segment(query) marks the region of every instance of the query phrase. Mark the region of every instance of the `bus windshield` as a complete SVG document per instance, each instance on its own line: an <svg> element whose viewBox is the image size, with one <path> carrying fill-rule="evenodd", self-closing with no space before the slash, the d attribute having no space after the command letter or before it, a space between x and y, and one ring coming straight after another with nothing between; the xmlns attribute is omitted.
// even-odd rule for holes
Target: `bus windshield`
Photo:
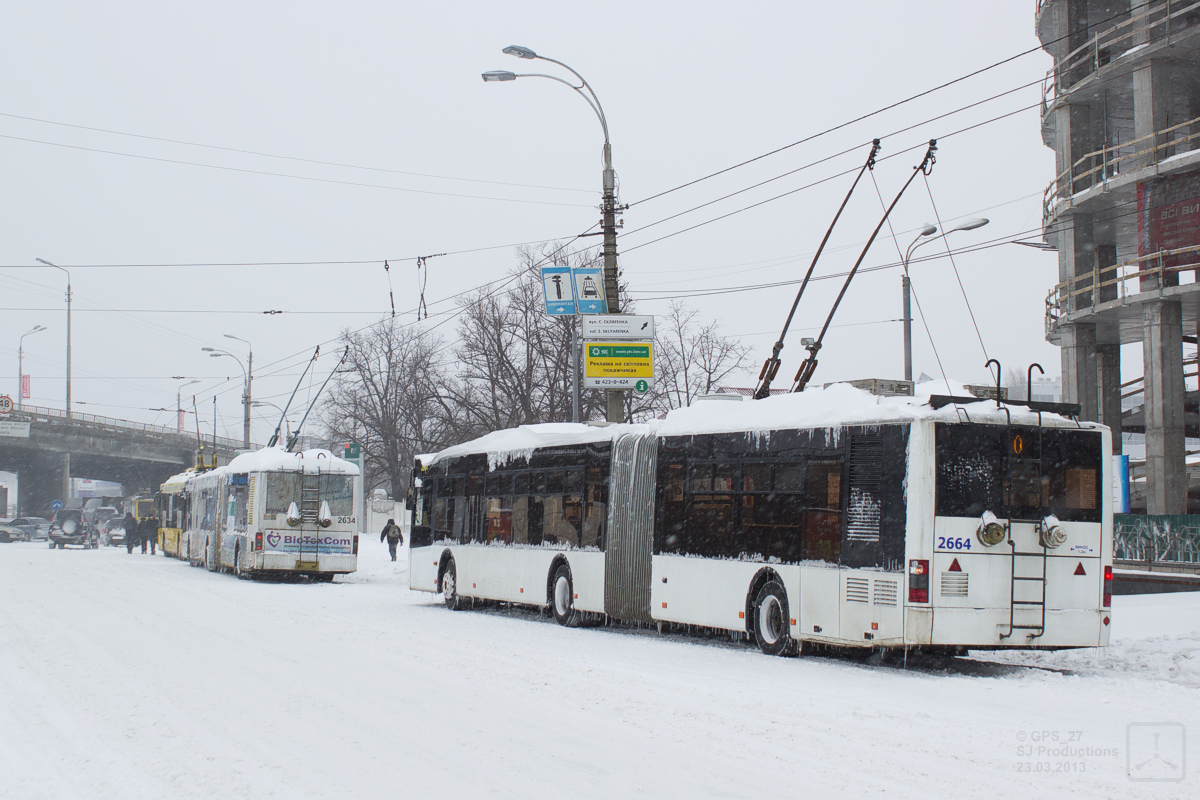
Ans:
<svg viewBox="0 0 1200 800"><path fill-rule="evenodd" d="M273 472L266 474L266 514L286 513L290 505L294 502L299 506L301 501L302 474L290 472ZM319 495L320 500L328 502L330 514L337 516L349 516L354 514L353 502L354 496L354 476L321 474L318 481Z"/></svg>
<svg viewBox="0 0 1200 800"><path fill-rule="evenodd" d="M1100 522L1102 505L1101 435L1099 431L967 424L938 424L936 430L936 514L940 516L979 517L987 510L1002 518L1040 519L1049 513L1064 521Z"/></svg>

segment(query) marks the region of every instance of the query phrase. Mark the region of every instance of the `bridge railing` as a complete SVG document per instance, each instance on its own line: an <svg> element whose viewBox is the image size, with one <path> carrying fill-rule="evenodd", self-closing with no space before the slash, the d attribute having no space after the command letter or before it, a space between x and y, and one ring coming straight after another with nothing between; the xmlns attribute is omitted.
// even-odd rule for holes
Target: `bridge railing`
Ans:
<svg viewBox="0 0 1200 800"><path fill-rule="evenodd" d="M1119 514L1114 516L1114 557L1119 560L1136 561L1169 565L1200 565L1200 515L1129 515Z"/></svg>
<svg viewBox="0 0 1200 800"><path fill-rule="evenodd" d="M195 435L186 431L181 431L171 427L136 422L115 418L83 413L73 413L69 421L124 431L145 433L160 436L186 439L190 442L195 442ZM13 411L13 418L41 418L49 420L68 420L67 415L60 409L24 405L21 409ZM243 445L243 440L224 437L215 437L216 446L239 450ZM202 436L203 442L207 445L214 443L214 437L210 436Z"/></svg>

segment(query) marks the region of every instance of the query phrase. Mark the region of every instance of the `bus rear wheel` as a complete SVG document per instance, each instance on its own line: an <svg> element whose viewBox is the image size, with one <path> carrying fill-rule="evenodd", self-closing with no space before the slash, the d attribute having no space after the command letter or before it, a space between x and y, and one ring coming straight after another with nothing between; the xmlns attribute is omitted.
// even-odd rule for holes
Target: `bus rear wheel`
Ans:
<svg viewBox="0 0 1200 800"><path fill-rule="evenodd" d="M578 625L580 620L580 613L573 607L573 586L570 569L566 564L561 564L556 571L552 586L552 607L554 615L559 624L568 627L574 627Z"/></svg>
<svg viewBox="0 0 1200 800"><path fill-rule="evenodd" d="M455 562L452 558L447 564L445 571L442 577L442 594L447 608L454 611L461 610L462 606L462 601L457 591L456 572Z"/></svg>
<svg viewBox="0 0 1200 800"><path fill-rule="evenodd" d="M754 630L757 643L761 651L766 655L779 656L789 655L794 651L795 647L790 635L788 610L786 592L778 580L769 580L759 591L754 604Z"/></svg>

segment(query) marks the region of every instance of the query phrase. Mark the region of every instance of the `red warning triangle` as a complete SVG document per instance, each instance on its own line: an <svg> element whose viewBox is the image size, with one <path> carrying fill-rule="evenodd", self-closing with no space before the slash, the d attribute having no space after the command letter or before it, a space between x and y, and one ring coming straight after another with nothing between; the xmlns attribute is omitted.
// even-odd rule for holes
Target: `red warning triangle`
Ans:
<svg viewBox="0 0 1200 800"><path fill-rule="evenodd" d="M956 557L948 569L948 571L955 572L961 572L962 570Z"/></svg>
<svg viewBox="0 0 1200 800"><path fill-rule="evenodd" d="M1079 562L1077 567L1073 574L1078 576L1083 575L1087 575L1081 562Z"/></svg>

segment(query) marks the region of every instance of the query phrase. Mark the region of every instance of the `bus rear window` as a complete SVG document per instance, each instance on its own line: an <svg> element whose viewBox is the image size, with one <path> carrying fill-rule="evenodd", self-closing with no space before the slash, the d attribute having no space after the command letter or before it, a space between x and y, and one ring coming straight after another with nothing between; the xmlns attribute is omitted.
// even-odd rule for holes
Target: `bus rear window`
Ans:
<svg viewBox="0 0 1200 800"><path fill-rule="evenodd" d="M961 424L938 424L936 436L936 513L941 516L977 517L990 510L1001 518L1040 519L1050 513L1065 521L1099 522L1102 505L1101 486L1101 435L1098 431Z"/></svg>

